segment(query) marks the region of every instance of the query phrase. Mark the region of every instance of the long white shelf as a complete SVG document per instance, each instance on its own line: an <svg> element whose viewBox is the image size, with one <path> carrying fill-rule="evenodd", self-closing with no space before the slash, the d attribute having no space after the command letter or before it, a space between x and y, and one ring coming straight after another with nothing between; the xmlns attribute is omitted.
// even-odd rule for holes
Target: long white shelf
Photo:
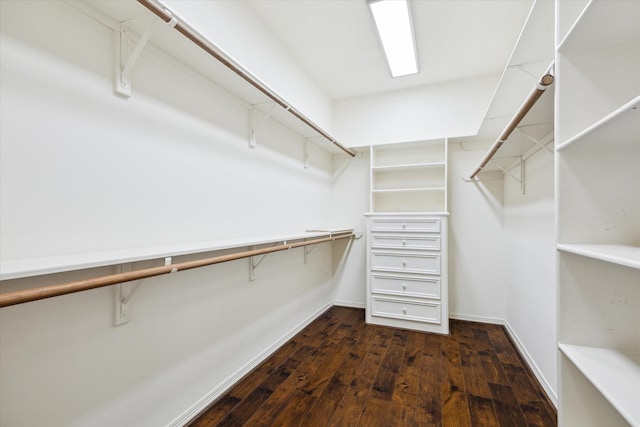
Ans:
<svg viewBox="0 0 640 427"><path fill-rule="evenodd" d="M420 188L404 188L386 189L382 189L372 190L372 193L378 194L389 193L395 193L418 192L440 192L446 189L443 187L422 187Z"/></svg>
<svg viewBox="0 0 640 427"><path fill-rule="evenodd" d="M561 251L575 254L608 262L636 269L640 269L640 247L621 245L585 244L558 244L557 249Z"/></svg>
<svg viewBox="0 0 640 427"><path fill-rule="evenodd" d="M631 354L609 349L598 348L564 344L560 343L559 347L561 351L599 391L630 425L635 426L640 425L640 354Z"/></svg>
<svg viewBox="0 0 640 427"><path fill-rule="evenodd" d="M376 166L371 169L377 171L390 171L397 170L418 169L437 168L445 166L445 162L433 162L429 163L404 164L384 166Z"/></svg>
<svg viewBox="0 0 640 427"><path fill-rule="evenodd" d="M559 145L556 150L560 151L570 148L600 148L620 146L627 146L639 143L636 136L640 134L640 95L639 95L613 112Z"/></svg>
<svg viewBox="0 0 640 427"><path fill-rule="evenodd" d="M558 51L563 51L628 40L640 39L640 2L635 0L627 1L592 1L585 8L565 37L558 45ZM595 27L599 31L592 31Z"/></svg>
<svg viewBox="0 0 640 427"><path fill-rule="evenodd" d="M334 234L352 231L354 229L340 228L323 228L316 231L277 235L267 235L258 237L229 239L195 242L186 244L136 248L99 252L21 259L0 261L0 280L7 280L70 271L91 268L170 257L208 252L280 242L322 237Z"/></svg>

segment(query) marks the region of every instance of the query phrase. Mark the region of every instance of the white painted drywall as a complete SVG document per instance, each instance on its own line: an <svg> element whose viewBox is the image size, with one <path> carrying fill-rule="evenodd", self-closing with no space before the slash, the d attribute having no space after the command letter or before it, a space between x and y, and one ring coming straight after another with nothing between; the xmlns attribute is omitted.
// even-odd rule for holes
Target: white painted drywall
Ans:
<svg viewBox="0 0 640 427"><path fill-rule="evenodd" d="M499 75L488 76L436 84L415 88L338 100L334 104L334 122L335 135L348 146L355 147L402 142L429 140L448 137L462 137L476 134L484 117L487 108L499 79Z"/></svg>
<svg viewBox="0 0 640 427"><path fill-rule="evenodd" d="M506 284L505 267L502 263L506 252L503 225L503 181L499 175L481 183L471 183L463 181L475 168L486 151L487 144L449 142L449 170L448 185L450 218L449 225L449 308L451 318L503 323L506 315Z"/></svg>
<svg viewBox="0 0 640 427"><path fill-rule="evenodd" d="M62 2L1 2L0 78L0 248L2 260L188 242L211 239L294 232L331 223L332 155L318 149L308 170L303 167L303 147L301 137L270 121L263 127L255 149L248 148L248 109L210 83L152 47L144 50L132 73L133 97L126 101L112 94L113 40L111 31ZM132 299L133 321L114 328L114 287L106 288L0 309L0 424L4 426L156 426L180 424L311 319L332 303L332 245L319 245L304 264L302 248L270 255L259 265L256 281L250 283L247 259L146 280ZM112 267L1 282L1 292L112 273ZM132 266L136 268L163 263L158 260Z"/></svg>
<svg viewBox="0 0 640 427"><path fill-rule="evenodd" d="M245 2L233 0L197 1L163 0L173 11L210 40L279 94L285 100L322 127L330 131L332 127L332 100L318 88L295 60L291 58L289 53L276 39L269 29L261 22L253 9Z"/></svg>
<svg viewBox="0 0 640 427"><path fill-rule="evenodd" d="M512 179L505 179L504 214L504 230L508 249L505 260L507 290L506 319L512 334L516 336L530 363L534 365L534 370L551 399L555 401L557 396L556 299L554 201L554 175L553 156L543 149L525 162L525 194L522 194L519 183Z"/></svg>
<svg viewBox="0 0 640 427"><path fill-rule="evenodd" d="M358 150L355 158L349 158L339 155L334 155L333 160L332 223L336 224L345 223L350 224L357 229L362 232L362 237L352 242L348 254L348 262L346 262L342 251L334 251L334 269L335 294L334 298L335 304L364 308L366 304L366 282L367 268L366 255L367 251L366 232L366 219L363 214L369 211L369 176L370 164L369 149Z"/></svg>

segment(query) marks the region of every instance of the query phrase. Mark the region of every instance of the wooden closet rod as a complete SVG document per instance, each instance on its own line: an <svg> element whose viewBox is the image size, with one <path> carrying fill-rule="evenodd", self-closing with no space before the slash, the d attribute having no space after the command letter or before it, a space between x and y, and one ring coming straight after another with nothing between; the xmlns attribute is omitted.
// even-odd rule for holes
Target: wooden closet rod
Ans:
<svg viewBox="0 0 640 427"><path fill-rule="evenodd" d="M210 55L214 57L224 65L276 103L335 145L351 157L355 157L355 152L341 144L331 135L325 131L300 112L291 106L264 83L235 61L224 52L200 34L190 26L172 15L165 7L154 0L139 0L137 1L153 13L166 22L171 24L174 28Z"/></svg>
<svg viewBox="0 0 640 427"><path fill-rule="evenodd" d="M547 87L553 83L554 79L553 75L547 72L536 85L520 108L508 124L502 133L494 143L485 157L480 164L470 176L469 179L473 179L486 165L492 158L531 109L545 91Z"/></svg>
<svg viewBox="0 0 640 427"><path fill-rule="evenodd" d="M88 279L6 293L0 295L0 307L5 307L82 291L148 278L225 262L299 247L355 237L354 232L345 232L322 238L279 245L271 247L240 252L226 255L162 266L115 274Z"/></svg>

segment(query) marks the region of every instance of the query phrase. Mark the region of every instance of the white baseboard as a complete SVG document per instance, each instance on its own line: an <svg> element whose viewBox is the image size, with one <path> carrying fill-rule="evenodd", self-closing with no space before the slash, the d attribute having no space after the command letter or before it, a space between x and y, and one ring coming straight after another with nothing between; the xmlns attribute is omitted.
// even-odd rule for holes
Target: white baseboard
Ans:
<svg viewBox="0 0 640 427"><path fill-rule="evenodd" d="M355 308L359 308L363 309L366 308L366 303L349 301L341 300L334 300L332 305L338 306Z"/></svg>
<svg viewBox="0 0 640 427"><path fill-rule="evenodd" d="M470 315L466 315L453 313L449 313L449 318L458 320L469 321L495 324L504 325L506 320L497 318L480 316Z"/></svg>
<svg viewBox="0 0 640 427"><path fill-rule="evenodd" d="M526 348L515 332L507 321L505 321L504 325L512 340L515 344L519 352L523 357L529 367L536 377L539 383L541 384L549 399L556 408L557 410L558 402L557 394L556 394L528 352Z"/></svg>
<svg viewBox="0 0 640 427"><path fill-rule="evenodd" d="M208 393L195 404L182 414L171 422L167 427L180 427L184 426L216 400L223 395L242 378L249 373L270 356L294 336L316 319L333 305L338 305L340 304L328 303L292 329L277 341L264 350L248 363L233 374L215 388Z"/></svg>

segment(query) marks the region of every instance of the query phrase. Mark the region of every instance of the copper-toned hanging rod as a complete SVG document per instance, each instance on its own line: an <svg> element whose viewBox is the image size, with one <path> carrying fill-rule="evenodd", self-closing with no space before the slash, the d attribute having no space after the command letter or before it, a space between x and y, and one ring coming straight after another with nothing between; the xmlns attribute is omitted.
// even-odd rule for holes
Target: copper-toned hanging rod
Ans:
<svg viewBox="0 0 640 427"><path fill-rule="evenodd" d="M536 85L520 108L508 124L502 133L494 143L485 157L468 179L474 179L476 175L480 172L493 157L527 114L545 91L547 87L553 83L554 79L553 75L547 72Z"/></svg>
<svg viewBox="0 0 640 427"><path fill-rule="evenodd" d="M83 291L152 277L211 265L244 258L311 245L343 239L355 237L354 233L350 232L331 234L327 237L284 244L271 247L246 251L220 256L150 268L98 277L94 278L52 285L0 294L0 307L4 307Z"/></svg>
<svg viewBox="0 0 640 427"><path fill-rule="evenodd" d="M290 105L270 88L224 52L179 18L175 17L161 4L154 0L139 0L137 1L164 21L171 24L178 31L206 52L272 100L329 141L335 145L351 157L355 157L355 152L341 144L331 135L325 131L300 112Z"/></svg>

